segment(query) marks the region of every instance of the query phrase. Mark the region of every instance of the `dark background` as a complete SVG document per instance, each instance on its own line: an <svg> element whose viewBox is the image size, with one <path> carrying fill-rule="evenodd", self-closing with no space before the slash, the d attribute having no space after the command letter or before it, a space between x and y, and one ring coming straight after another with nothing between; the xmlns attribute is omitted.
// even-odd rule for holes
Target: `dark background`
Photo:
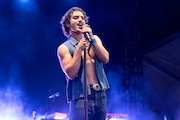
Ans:
<svg viewBox="0 0 180 120"><path fill-rule="evenodd" d="M0 94L2 99L6 96L7 88L12 90L13 95L17 95L18 93L14 93L16 89L20 89L22 96L20 94L20 99L22 99L24 105L40 112L44 114L48 105L48 111L54 111L67 112L68 107L66 103L65 91L66 83L64 76L60 68L56 54L56 50L59 45L67 39L62 32L60 22L61 18L68 9L74 6L80 7L85 10L88 16L90 17L89 22L95 34L99 35L110 54L110 62L105 67L106 72L110 82L111 88L108 92L108 104L109 102L108 112L116 112L127 113L127 106L124 76L125 57L126 57L125 51L127 41L126 37L133 38L139 36L138 46L141 53L142 53L164 39L180 30L180 0L143 0L145 1L137 0L106 0L102 1L96 0L87 1L83 0L67 0L65 1L59 0L2 0L0 2L0 88L3 92ZM48 97L58 91L61 95L54 99L48 99Z"/></svg>

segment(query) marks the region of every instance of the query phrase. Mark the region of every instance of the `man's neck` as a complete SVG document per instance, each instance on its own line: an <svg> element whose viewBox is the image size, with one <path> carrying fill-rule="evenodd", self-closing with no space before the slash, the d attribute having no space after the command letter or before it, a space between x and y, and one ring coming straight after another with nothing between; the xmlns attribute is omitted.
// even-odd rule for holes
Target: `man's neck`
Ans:
<svg viewBox="0 0 180 120"><path fill-rule="evenodd" d="M83 34L81 33L72 33L72 35L71 36L79 42L83 37Z"/></svg>

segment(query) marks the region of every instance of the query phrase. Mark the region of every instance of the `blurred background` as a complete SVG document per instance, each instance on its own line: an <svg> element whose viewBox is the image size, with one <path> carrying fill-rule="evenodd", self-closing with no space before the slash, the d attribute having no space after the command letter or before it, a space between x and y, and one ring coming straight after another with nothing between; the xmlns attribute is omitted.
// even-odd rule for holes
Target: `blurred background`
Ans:
<svg viewBox="0 0 180 120"><path fill-rule="evenodd" d="M66 81L63 73L61 69L57 58L56 51L58 46L67 39L63 34L61 28L60 21L65 12L72 7L76 6L84 9L90 18L89 22L95 34L99 35L110 54L110 62L104 66L111 87L107 92L108 99L107 104L107 119L130 120L180 120L180 56L179 52L180 38L180 1L176 0L147 0L143 1L139 0L90 0L92 1L79 0L0 0L0 111L0 120L20 120L45 119L49 116L52 120L55 115L65 116L57 119L66 119L68 111L68 105L66 101Z"/></svg>

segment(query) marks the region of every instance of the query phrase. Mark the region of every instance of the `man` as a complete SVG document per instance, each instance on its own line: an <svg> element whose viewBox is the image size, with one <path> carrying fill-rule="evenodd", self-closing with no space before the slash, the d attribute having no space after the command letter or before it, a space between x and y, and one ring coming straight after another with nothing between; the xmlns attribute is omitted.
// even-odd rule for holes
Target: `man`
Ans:
<svg viewBox="0 0 180 120"><path fill-rule="evenodd" d="M85 93L87 93L88 115L88 120L105 120L106 116L106 94L105 90L109 88L109 85L104 71L103 64L109 63L109 53L104 47L101 40L98 36L93 34L91 27L87 24L88 22L88 18L85 12L81 8L77 7L73 7L68 10L62 18L61 22L63 31L65 36L69 38L59 46L57 50L57 54L62 69L65 74L67 81L67 99L70 104L69 112L69 116L70 120L85 120L86 115L85 112Z"/></svg>

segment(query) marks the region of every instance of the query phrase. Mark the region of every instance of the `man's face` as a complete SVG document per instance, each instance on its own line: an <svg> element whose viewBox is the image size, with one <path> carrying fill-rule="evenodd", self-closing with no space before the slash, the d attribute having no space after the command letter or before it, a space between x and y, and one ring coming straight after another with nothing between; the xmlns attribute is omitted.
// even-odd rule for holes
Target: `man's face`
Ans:
<svg viewBox="0 0 180 120"><path fill-rule="evenodd" d="M85 24L85 19L83 13L80 11L74 11L71 16L70 21L70 31L73 32L81 32L82 26L83 25Z"/></svg>

